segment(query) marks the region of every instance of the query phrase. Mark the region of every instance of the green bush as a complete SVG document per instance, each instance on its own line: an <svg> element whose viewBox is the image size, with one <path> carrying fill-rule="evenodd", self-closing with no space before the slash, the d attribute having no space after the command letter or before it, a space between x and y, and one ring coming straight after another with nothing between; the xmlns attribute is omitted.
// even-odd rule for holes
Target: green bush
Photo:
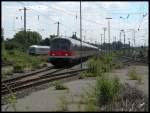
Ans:
<svg viewBox="0 0 150 113"><path fill-rule="evenodd" d="M101 105L110 103L114 101L117 97L119 93L120 89L120 83L118 78L109 78L109 76L105 75L106 76L102 75L101 77L98 77L96 87L96 94L98 101L98 103L101 107Z"/></svg>

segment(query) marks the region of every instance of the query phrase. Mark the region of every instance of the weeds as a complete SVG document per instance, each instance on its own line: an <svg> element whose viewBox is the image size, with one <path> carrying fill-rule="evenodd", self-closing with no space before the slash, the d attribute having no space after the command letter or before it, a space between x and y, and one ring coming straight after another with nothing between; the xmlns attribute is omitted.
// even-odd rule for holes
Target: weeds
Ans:
<svg viewBox="0 0 150 113"><path fill-rule="evenodd" d="M60 111L68 111L68 103L66 97L67 96L62 96L60 99L60 105L59 103Z"/></svg>
<svg viewBox="0 0 150 113"><path fill-rule="evenodd" d="M98 106L97 101L98 103L97 98L95 94L96 89L95 91L95 89L91 89L89 93L89 91L87 92L86 90L86 96L84 96L85 104L86 104L85 107L85 111L98 111Z"/></svg>
<svg viewBox="0 0 150 113"><path fill-rule="evenodd" d="M115 68L118 69L122 68L124 66L122 62L116 62L115 64Z"/></svg>
<svg viewBox="0 0 150 113"><path fill-rule="evenodd" d="M89 69L88 72L94 74L92 75L97 75L99 72L99 65L102 64L98 61L100 60L95 60L93 59L89 61L88 64Z"/></svg>
<svg viewBox="0 0 150 113"><path fill-rule="evenodd" d="M103 56L96 57L98 58L91 59L88 63L89 70L87 72L89 73L85 75L95 77L97 76L101 76L103 74L101 73L107 72L111 70L113 68L114 64L113 60L114 54L106 54L108 53L104 54Z"/></svg>
<svg viewBox="0 0 150 113"><path fill-rule="evenodd" d="M18 73L22 73L23 71L24 66L21 64L16 64L15 66L14 64L13 71L13 72Z"/></svg>
<svg viewBox="0 0 150 113"><path fill-rule="evenodd" d="M80 79L84 79L85 77L86 72L81 72L79 78Z"/></svg>
<svg viewBox="0 0 150 113"><path fill-rule="evenodd" d="M118 78L109 78L109 76L104 76L104 75L100 77L98 77L96 87L96 94L98 101L98 103L101 107L101 105L106 104L113 102L116 98L120 90L120 83Z"/></svg>
<svg viewBox="0 0 150 113"><path fill-rule="evenodd" d="M141 76L140 77L136 71L136 69L137 68L133 67L128 71L128 74L127 74L130 78L132 80L137 80L138 85L139 84L142 84L143 82L143 80Z"/></svg>
<svg viewBox="0 0 150 113"><path fill-rule="evenodd" d="M12 75L13 73L13 69L11 68L7 68L9 69L2 69L2 75Z"/></svg>
<svg viewBox="0 0 150 113"><path fill-rule="evenodd" d="M8 95L7 98L8 105L5 110L6 112L8 108L11 107L15 110L14 111L18 110L16 108L17 99L15 94L13 93L12 93Z"/></svg>
<svg viewBox="0 0 150 113"><path fill-rule="evenodd" d="M43 60L44 58L45 57L31 56L24 52L22 52L18 50L14 51L4 51L2 55L2 61L7 64L7 62L11 62L14 66L15 67L15 71L19 72L18 71L18 69L20 73L20 69L21 71L23 67L23 69L26 68L33 68L37 69L43 67L39 64L46 62L46 59L45 61Z"/></svg>
<svg viewBox="0 0 150 113"><path fill-rule="evenodd" d="M69 89L67 87L62 84L63 83L59 81L55 81L57 82L54 82L55 89L58 90L62 90Z"/></svg>
<svg viewBox="0 0 150 113"><path fill-rule="evenodd" d="M139 76L137 83L138 84L143 84L143 80L142 77Z"/></svg>
<svg viewBox="0 0 150 113"><path fill-rule="evenodd" d="M81 109L81 104L79 102L77 105L78 111L82 110Z"/></svg>

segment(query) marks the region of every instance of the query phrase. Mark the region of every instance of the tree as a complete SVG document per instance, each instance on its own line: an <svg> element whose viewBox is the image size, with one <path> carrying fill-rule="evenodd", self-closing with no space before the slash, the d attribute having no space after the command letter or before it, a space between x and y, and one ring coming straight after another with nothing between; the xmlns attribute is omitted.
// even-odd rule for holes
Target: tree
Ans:
<svg viewBox="0 0 150 113"><path fill-rule="evenodd" d="M5 29L1 28L1 46L2 44L1 48L2 46L2 51L5 51L5 47L4 40L4 30Z"/></svg>
<svg viewBox="0 0 150 113"><path fill-rule="evenodd" d="M9 49L23 49L21 50L26 51L27 50L29 46L37 44L39 44L42 39L42 37L38 32L32 31L26 31L26 35L24 37L24 31L20 31L16 33L13 38L6 41L6 48Z"/></svg>
<svg viewBox="0 0 150 113"><path fill-rule="evenodd" d="M57 35L53 34L54 35L50 35L50 40L54 38L56 38Z"/></svg>
<svg viewBox="0 0 150 113"><path fill-rule="evenodd" d="M40 42L40 46L41 45L49 46L50 44L50 38L46 38L44 39Z"/></svg>
<svg viewBox="0 0 150 113"><path fill-rule="evenodd" d="M3 37L4 33L3 28L1 28L1 40L3 43L4 37L4 35Z"/></svg>

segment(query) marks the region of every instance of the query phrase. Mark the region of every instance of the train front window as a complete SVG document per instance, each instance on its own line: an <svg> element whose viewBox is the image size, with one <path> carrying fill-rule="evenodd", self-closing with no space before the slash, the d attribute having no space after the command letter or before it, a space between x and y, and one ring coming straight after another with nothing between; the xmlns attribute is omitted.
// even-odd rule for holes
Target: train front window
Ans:
<svg viewBox="0 0 150 113"><path fill-rule="evenodd" d="M58 40L53 40L51 44L51 50L66 50L64 51L70 50L70 45L71 45L69 41L68 40L60 39Z"/></svg>
<svg viewBox="0 0 150 113"><path fill-rule="evenodd" d="M35 52L35 48L34 47L30 47L29 50L31 52Z"/></svg>

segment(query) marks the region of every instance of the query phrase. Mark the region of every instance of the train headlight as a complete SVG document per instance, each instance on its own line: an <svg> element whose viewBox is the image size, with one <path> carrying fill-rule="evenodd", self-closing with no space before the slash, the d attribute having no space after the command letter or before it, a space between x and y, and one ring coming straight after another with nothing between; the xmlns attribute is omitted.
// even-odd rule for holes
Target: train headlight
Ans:
<svg viewBox="0 0 150 113"><path fill-rule="evenodd" d="M56 55L54 54L53 52L52 56Z"/></svg>
<svg viewBox="0 0 150 113"><path fill-rule="evenodd" d="M67 52L65 55L66 56L68 56Z"/></svg>

